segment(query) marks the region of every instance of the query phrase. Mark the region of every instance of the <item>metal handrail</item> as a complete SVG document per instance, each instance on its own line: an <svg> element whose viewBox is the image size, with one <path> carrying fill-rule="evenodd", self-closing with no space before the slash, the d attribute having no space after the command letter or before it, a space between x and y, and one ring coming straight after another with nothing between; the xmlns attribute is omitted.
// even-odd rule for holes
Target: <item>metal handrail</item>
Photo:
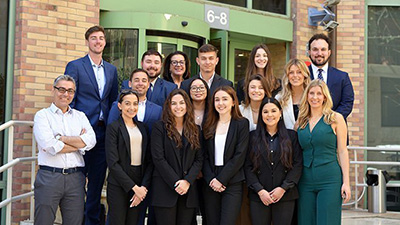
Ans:
<svg viewBox="0 0 400 225"><path fill-rule="evenodd" d="M355 201L350 204L346 204L348 205L355 204L355 209L359 209L357 204L359 200L361 200L362 195L359 199L358 196L358 188L356 187L362 187L364 188L362 194L365 192L365 189L368 185L365 183L358 183L358 165L375 165L396 166L400 166L400 162L396 162L376 161L358 161L357 158L357 152L355 152L359 150L366 151L375 151L396 152L400 152L400 148L392 147L366 147L348 146L348 149L354 151L354 161L350 161L350 164L353 164L355 168L354 174L355 186L356 184L355 193ZM387 187L400 187L400 184L388 184Z"/></svg>
<svg viewBox="0 0 400 225"><path fill-rule="evenodd" d="M33 121L22 121L12 120L0 125L0 132L8 128L8 152L7 163L0 167L0 173L7 171L6 199L0 202L0 208L6 206L6 224L9 225L11 224L11 203L24 198L31 197L30 206L30 219L33 220L34 212L33 197L33 191L16 196L12 196L12 189L13 177L12 170L13 166L21 162L32 161L31 172L31 187L33 187L35 177L36 163L36 142L34 137L32 135L32 157L13 158L14 138L14 126L33 126Z"/></svg>

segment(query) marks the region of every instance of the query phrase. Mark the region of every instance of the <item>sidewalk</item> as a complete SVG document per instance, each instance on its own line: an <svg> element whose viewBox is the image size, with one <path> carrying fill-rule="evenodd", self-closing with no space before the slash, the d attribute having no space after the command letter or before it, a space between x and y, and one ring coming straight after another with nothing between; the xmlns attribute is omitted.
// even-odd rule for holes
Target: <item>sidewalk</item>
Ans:
<svg viewBox="0 0 400 225"><path fill-rule="evenodd" d="M393 212L391 211L386 213L380 214L369 213L367 210L354 210L344 209L342 212L342 225L399 225L400 223L400 212Z"/></svg>

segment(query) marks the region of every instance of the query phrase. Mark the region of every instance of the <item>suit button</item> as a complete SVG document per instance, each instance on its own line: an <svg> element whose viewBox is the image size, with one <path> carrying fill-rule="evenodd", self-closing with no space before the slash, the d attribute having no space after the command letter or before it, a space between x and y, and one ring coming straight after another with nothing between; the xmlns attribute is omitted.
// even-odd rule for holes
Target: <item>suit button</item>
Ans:
<svg viewBox="0 0 400 225"><path fill-rule="evenodd" d="M185 174L183 175L187 175L187 171L182 172Z"/></svg>
<svg viewBox="0 0 400 225"><path fill-rule="evenodd" d="M274 165L273 161L271 164L272 165Z"/></svg>

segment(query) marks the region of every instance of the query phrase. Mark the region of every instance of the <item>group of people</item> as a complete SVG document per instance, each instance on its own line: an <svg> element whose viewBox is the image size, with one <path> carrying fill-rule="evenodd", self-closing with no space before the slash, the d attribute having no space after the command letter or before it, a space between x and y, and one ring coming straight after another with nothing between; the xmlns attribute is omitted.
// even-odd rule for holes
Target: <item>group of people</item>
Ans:
<svg viewBox="0 0 400 225"><path fill-rule="evenodd" d="M255 225L316 224L341 224L341 202L347 202L351 197L346 119L353 107L354 93L348 74L327 65L331 54L329 38L323 34L316 34L309 41L310 66L297 59L292 59L286 64L282 80L275 77L272 70L270 50L263 43L252 48L244 80L239 81L235 92L232 83L214 72L218 61L218 49L208 43L200 47L196 61L200 68L199 75L190 76L190 63L186 54L179 51L169 54L164 61L160 53L152 49L145 52L141 60L141 67L132 72L128 81L124 81L119 94L116 68L101 58L106 43L104 29L98 25L88 29L85 36L89 51L86 56L68 63L64 74L56 78L53 85L53 102L50 107L37 112L34 121L34 133L39 149L39 168L35 184L35 224L53 224L57 208L60 207L64 224L100 224L100 199L107 168L107 201L108 205L107 224L143 224L147 213L147 224L170 225L180 224L185 225L196 224L196 211L200 208L203 224L218 225L251 224Z"/></svg>

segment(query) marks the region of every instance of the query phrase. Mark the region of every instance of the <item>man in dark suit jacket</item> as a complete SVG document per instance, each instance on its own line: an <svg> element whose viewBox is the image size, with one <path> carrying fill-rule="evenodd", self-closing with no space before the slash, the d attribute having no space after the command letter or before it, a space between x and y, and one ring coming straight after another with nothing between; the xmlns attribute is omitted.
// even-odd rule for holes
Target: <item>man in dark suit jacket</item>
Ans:
<svg viewBox="0 0 400 225"><path fill-rule="evenodd" d="M102 55L106 42L104 29L99 26L93 26L87 30L85 34L86 42L89 48L89 52L86 56L68 63L65 70L65 74L72 76L76 82L76 94L70 106L85 113L89 120L96 134L97 144L92 150L84 155L85 163L85 173L88 179L85 213L85 224L100 224L100 200L106 172L105 146L105 133L109 110L113 101L117 98L118 93L117 68L102 59Z"/></svg>
<svg viewBox="0 0 400 225"><path fill-rule="evenodd" d="M329 67L328 62L331 55L331 42L329 38L324 34L316 34L311 37L308 43L308 52L312 63L309 67L311 75L311 80L318 79L323 79L326 83L329 89L332 98L333 104L333 110L343 115L345 119L349 116L353 108L354 98L354 93L352 84L350 79L347 73L337 69L333 67Z"/></svg>
<svg viewBox="0 0 400 225"><path fill-rule="evenodd" d="M195 59L200 68L200 72L199 74L188 79L183 81L180 87L187 92L190 96L190 88L189 86L192 80L200 78L206 81L209 87L211 96L213 94L217 87L226 85L233 87L233 83L230 81L223 78L214 72L217 65L219 61L218 55L217 57L218 52L217 48L210 44L205 44L199 48L198 53L198 57Z"/></svg>
<svg viewBox="0 0 400 225"><path fill-rule="evenodd" d="M136 116L137 120L147 125L148 126L150 133L153 123L161 119L162 111L162 107L146 99L146 94L150 84L148 74L145 70L141 69L137 69L132 72L129 82L131 89L137 92L139 97L139 106L138 113ZM120 112L118 108L118 101L115 101L112 105L107 123L109 124L118 119L120 115Z"/></svg>
<svg viewBox="0 0 400 225"><path fill-rule="evenodd" d="M148 73L150 80L150 87L147 93L147 99L156 104L162 107L167 97L171 91L177 88L176 84L169 82L159 77L161 73L162 65L162 57L160 53L153 49L147 51L142 55L141 64L142 68Z"/></svg>

